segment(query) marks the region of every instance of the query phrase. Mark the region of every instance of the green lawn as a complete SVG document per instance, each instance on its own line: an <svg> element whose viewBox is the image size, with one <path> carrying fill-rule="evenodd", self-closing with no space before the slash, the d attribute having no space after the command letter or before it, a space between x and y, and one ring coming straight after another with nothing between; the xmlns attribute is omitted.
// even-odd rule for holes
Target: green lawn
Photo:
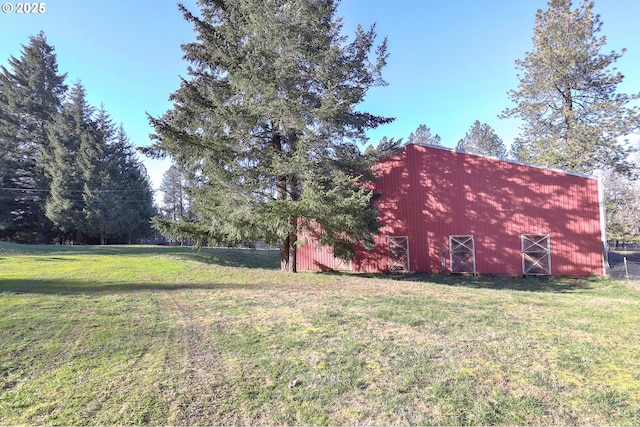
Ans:
<svg viewBox="0 0 640 427"><path fill-rule="evenodd" d="M27 247L0 243L0 425L32 424L269 425L439 424L640 425L640 293L627 285L597 278L556 280L408 275L394 277L305 273L289 275L278 272L279 255L271 251L137 247Z"/></svg>

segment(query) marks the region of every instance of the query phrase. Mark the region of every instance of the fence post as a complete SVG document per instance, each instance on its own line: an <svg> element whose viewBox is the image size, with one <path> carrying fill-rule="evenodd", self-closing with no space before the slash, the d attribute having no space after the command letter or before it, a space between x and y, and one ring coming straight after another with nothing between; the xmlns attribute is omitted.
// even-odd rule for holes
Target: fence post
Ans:
<svg viewBox="0 0 640 427"><path fill-rule="evenodd" d="M625 269L625 273L627 281L629 281L629 275L628 271L627 258L625 257L623 257L624 265Z"/></svg>

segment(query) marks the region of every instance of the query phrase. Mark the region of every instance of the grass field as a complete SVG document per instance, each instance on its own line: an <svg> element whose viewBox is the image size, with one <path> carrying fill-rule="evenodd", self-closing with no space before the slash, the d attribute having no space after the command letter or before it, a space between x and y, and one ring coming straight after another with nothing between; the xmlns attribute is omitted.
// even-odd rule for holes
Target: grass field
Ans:
<svg viewBox="0 0 640 427"><path fill-rule="evenodd" d="M299 425L412 424L468 425L524 424L551 425L640 425L640 293L627 285L598 278L576 279L469 278L411 275L393 277L305 273L289 275L278 272L278 253L266 251L133 247L27 247L0 243L0 424L128 425L203 424Z"/></svg>

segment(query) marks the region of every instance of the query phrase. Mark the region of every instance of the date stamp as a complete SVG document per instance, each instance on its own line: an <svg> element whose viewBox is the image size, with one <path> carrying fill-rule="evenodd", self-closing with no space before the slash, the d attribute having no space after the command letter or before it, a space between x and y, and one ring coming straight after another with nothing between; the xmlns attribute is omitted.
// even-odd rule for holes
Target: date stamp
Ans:
<svg viewBox="0 0 640 427"><path fill-rule="evenodd" d="M14 3L6 2L2 4L1 9L3 13L8 14L14 13L17 14L42 14L46 12L46 3L42 2L38 3Z"/></svg>

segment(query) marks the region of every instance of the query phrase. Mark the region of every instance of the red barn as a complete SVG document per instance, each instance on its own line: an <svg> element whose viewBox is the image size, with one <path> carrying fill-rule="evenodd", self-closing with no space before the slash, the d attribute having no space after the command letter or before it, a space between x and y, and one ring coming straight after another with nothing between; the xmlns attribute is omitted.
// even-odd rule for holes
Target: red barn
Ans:
<svg viewBox="0 0 640 427"><path fill-rule="evenodd" d="M331 248L319 246L314 240L306 241L298 250L298 269L303 270L404 271L435 273L507 274L584 276L605 274L604 241L604 219L602 190L599 180L592 177L461 152L439 147L409 144L400 152L379 162L375 167L380 180L374 183L375 191L383 194L376 204L383 224L376 239L374 251L359 249L356 258L350 262L334 258Z"/></svg>

